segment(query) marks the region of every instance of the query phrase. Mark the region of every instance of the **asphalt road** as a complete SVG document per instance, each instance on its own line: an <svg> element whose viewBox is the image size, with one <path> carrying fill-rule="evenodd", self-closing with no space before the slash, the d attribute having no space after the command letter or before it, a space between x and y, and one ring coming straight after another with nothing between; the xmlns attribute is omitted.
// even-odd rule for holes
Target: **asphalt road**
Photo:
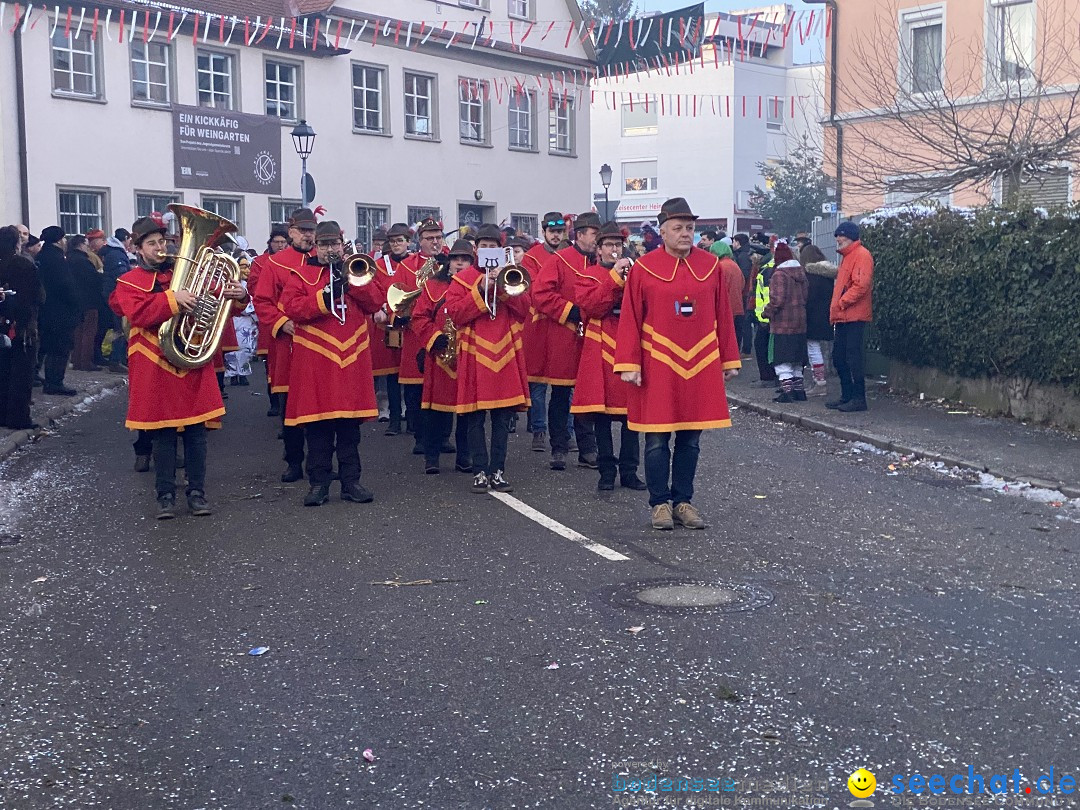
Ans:
<svg viewBox="0 0 1080 810"><path fill-rule="evenodd" d="M466 475L425 476L408 437L383 438L381 426L365 426L361 452L374 504L331 503L316 510L300 506L306 484L282 485L276 427L255 388L232 390L225 430L211 435L209 496L218 510L209 518L154 521L151 475L136 475L122 418L126 394L109 396L0 468L0 543L0 578L0 808L585 808L653 806L646 797L612 789L635 776L717 780L718 791L661 793L670 806L844 807L853 800L845 780L859 766L877 774L876 806L889 806L892 775L1022 772L1021 790L1050 769L1080 775L1080 525L1073 511L984 492L924 469L887 470L887 459L751 415L735 414L736 427L704 437L696 501L712 525L704 532L649 530L644 494L622 490L601 499L593 471L550 472L523 432L512 437L509 475L522 502L629 559L612 561L560 536L489 496L473 495ZM725 583L745 601L737 611L671 612L636 603L634 585L655 580ZM435 584L392 586L373 582L435 580Z"/></svg>

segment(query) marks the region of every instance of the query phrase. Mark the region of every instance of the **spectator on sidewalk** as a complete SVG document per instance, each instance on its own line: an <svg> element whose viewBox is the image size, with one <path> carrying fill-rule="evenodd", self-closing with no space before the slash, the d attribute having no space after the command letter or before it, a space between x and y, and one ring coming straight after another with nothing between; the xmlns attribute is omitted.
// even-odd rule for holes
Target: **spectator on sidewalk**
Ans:
<svg viewBox="0 0 1080 810"><path fill-rule="evenodd" d="M811 396L825 396L827 387L824 344L833 341L833 330L829 317L829 311L838 266L828 261L818 246L805 239L799 254L799 259L807 273L807 347L814 383L813 387L806 393Z"/></svg>
<svg viewBox="0 0 1080 810"><path fill-rule="evenodd" d="M43 393L53 395L73 396L77 392L63 383L73 346L74 332L80 321L80 308L74 274L66 256L66 235L61 227L53 225L47 228L41 233L42 248L38 262L41 281L45 292L45 300L40 310L41 351L45 377Z"/></svg>
<svg viewBox="0 0 1080 810"><path fill-rule="evenodd" d="M4 344L0 349L0 425L13 429L34 429L40 426L32 421L30 414L32 387L37 351L37 318L41 295L41 290L36 265L19 252L21 241L18 229L14 226L0 227L0 289L15 291L15 296L6 296L0 306L0 335L7 336L9 340L0 340Z"/></svg>
<svg viewBox="0 0 1080 810"><path fill-rule="evenodd" d="M840 378L841 398L826 403L827 407L843 412L867 411L865 388L865 367L864 343L866 327L872 320L872 283L874 267L873 257L861 243L859 226L849 221L841 223L834 233L838 250L842 257L833 291L830 309L830 320L835 327L835 341L833 349L833 362Z"/></svg>
<svg viewBox="0 0 1080 810"><path fill-rule="evenodd" d="M759 251L751 251L752 269L751 273L752 297L751 301L754 324L753 350L759 373L759 386L763 388L771 388L778 380L775 370L769 361L770 326L764 311L769 302L769 285L773 271L773 262L771 252L766 263L764 254Z"/></svg>
<svg viewBox="0 0 1080 810"><path fill-rule="evenodd" d="M102 275L92 259L98 259L90 251L87 237L80 235L74 235L68 240L67 255L76 287L80 312L80 319L73 336L72 366L75 370L86 371L98 371L102 368L94 364L94 343L97 331L98 312L102 302Z"/></svg>
<svg viewBox="0 0 1080 810"><path fill-rule="evenodd" d="M233 315L232 319L236 337L237 350L225 353L225 375L231 386L247 386L252 373L251 362L256 355L258 330L253 302L249 300L246 307L241 313ZM241 276L241 285L248 291L251 265L250 258L245 252L239 252L237 258Z"/></svg>
<svg viewBox="0 0 1080 810"><path fill-rule="evenodd" d="M797 261L786 243L778 242L773 253L775 266L770 280L768 302L763 311L770 327L769 359L780 381L781 393L773 401L782 403L806 401L802 372L807 359L806 322L807 278L802 265Z"/></svg>
<svg viewBox="0 0 1080 810"><path fill-rule="evenodd" d="M713 241L708 249L710 253L719 258L724 287L728 295L730 301L736 338L743 333L745 322L744 297L744 282L741 269L734 259L731 247L724 242L718 241Z"/></svg>
<svg viewBox="0 0 1080 810"><path fill-rule="evenodd" d="M732 239L733 258L742 272L744 280L744 299L743 306L744 312L752 312L752 305L750 300L751 288L751 279L753 271L752 254L749 244L749 236L744 233L736 233ZM749 316L744 319L743 330L737 334L741 356L750 356L753 352L754 328L753 318Z"/></svg>
<svg viewBox="0 0 1080 810"><path fill-rule="evenodd" d="M99 253L103 266L103 297L108 301L116 286L117 279L131 269L129 254L132 248L130 234L125 228L117 228L112 237L108 238ZM127 335L122 334L121 320L109 311L109 316L99 322L97 333L95 337L96 345L101 346L107 331L112 328L116 334L111 344L112 348L108 357L102 357L107 361L110 371L123 373L126 369L127 349Z"/></svg>
<svg viewBox="0 0 1080 810"><path fill-rule="evenodd" d="M31 234L28 238L22 251L22 255L31 261L37 263L43 244L38 236Z"/></svg>

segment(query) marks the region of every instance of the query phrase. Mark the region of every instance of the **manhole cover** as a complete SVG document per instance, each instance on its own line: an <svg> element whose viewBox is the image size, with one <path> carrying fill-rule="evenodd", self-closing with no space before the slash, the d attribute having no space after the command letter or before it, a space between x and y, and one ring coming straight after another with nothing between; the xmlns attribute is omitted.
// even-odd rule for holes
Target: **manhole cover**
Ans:
<svg viewBox="0 0 1080 810"><path fill-rule="evenodd" d="M738 612L752 610L770 603L774 597L765 588L747 583L707 582L692 580L676 580L664 579L643 581L611 586L601 589L598 594L602 600L613 606L631 610L657 612L682 613L709 612Z"/></svg>

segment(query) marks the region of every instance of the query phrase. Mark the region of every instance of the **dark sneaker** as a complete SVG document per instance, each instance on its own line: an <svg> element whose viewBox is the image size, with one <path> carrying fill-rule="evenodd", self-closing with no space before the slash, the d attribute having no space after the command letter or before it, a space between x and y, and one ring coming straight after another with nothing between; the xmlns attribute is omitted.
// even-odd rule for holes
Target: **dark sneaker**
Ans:
<svg viewBox="0 0 1080 810"><path fill-rule="evenodd" d="M841 404L836 410L845 413L867 411L868 407L866 401L853 399Z"/></svg>
<svg viewBox="0 0 1080 810"><path fill-rule="evenodd" d="M64 386L45 386L43 389L43 393L47 395L69 396L73 396L78 393L75 389Z"/></svg>
<svg viewBox="0 0 1080 810"><path fill-rule="evenodd" d="M825 407L830 409L837 410L849 400L839 399L828 401L825 403Z"/></svg>
<svg viewBox="0 0 1080 810"><path fill-rule="evenodd" d="M168 520L176 517L175 504L175 496L171 495L166 495L158 498L158 512L156 516L158 520Z"/></svg>
<svg viewBox="0 0 1080 810"><path fill-rule="evenodd" d="M151 459L149 455L137 455L135 460L134 469L135 471L141 473L150 471L150 463Z"/></svg>
<svg viewBox="0 0 1080 810"><path fill-rule="evenodd" d="M290 483L298 481L303 478L303 473L301 465L289 465L286 470L281 476L280 480L284 483Z"/></svg>
<svg viewBox="0 0 1080 810"><path fill-rule="evenodd" d="M456 454L457 450L455 445L448 441L444 441L440 448L440 454Z"/></svg>
<svg viewBox="0 0 1080 810"><path fill-rule="evenodd" d="M384 433L385 436L395 436L400 435L401 431L401 427L400 423L389 423Z"/></svg>
<svg viewBox="0 0 1080 810"><path fill-rule="evenodd" d="M615 488L615 482L614 478L601 478L598 484L598 491L613 491Z"/></svg>
<svg viewBox="0 0 1080 810"><path fill-rule="evenodd" d="M537 431L532 433L532 439L531 450L535 452L545 452L547 449L547 445L546 432L542 431Z"/></svg>
<svg viewBox="0 0 1080 810"><path fill-rule="evenodd" d="M471 463L467 464L459 461L455 465L455 470L460 473L472 474L473 470Z"/></svg>
<svg viewBox="0 0 1080 810"><path fill-rule="evenodd" d="M203 493L196 490L188 494L187 499L189 510L193 516L207 516L212 514L212 510L209 505Z"/></svg>
<svg viewBox="0 0 1080 810"><path fill-rule="evenodd" d="M472 487L472 491L475 493L482 494L487 492L489 487L489 479L486 473L480 472L474 476Z"/></svg>
<svg viewBox="0 0 1080 810"><path fill-rule="evenodd" d="M425 474L432 475L436 475L441 473L440 466L436 463L437 464L425 464Z"/></svg>
<svg viewBox="0 0 1080 810"><path fill-rule="evenodd" d="M341 491L341 500L356 503L371 503L374 499L374 494L365 488L358 482L347 485L342 484Z"/></svg>
<svg viewBox="0 0 1080 810"><path fill-rule="evenodd" d="M620 484L622 487L636 491L643 491L647 490L647 484L636 475L632 475L621 478Z"/></svg>
<svg viewBox="0 0 1080 810"><path fill-rule="evenodd" d="M497 470L492 475L490 479L490 486L492 490L504 493L508 493L513 491L513 486L506 480L503 470Z"/></svg>
<svg viewBox="0 0 1080 810"><path fill-rule="evenodd" d="M412 455L425 455L425 449L423 445L419 442L415 442L412 451Z"/></svg>
<svg viewBox="0 0 1080 810"><path fill-rule="evenodd" d="M566 469L566 454L562 453L553 453L550 463L550 467L552 470L561 471Z"/></svg>
<svg viewBox="0 0 1080 810"><path fill-rule="evenodd" d="M325 504L329 499L329 485L314 486L313 484L304 499L304 506L319 506Z"/></svg>
<svg viewBox="0 0 1080 810"><path fill-rule="evenodd" d="M598 469L598 457L596 453L584 453L579 455L578 462L578 466L590 469Z"/></svg>

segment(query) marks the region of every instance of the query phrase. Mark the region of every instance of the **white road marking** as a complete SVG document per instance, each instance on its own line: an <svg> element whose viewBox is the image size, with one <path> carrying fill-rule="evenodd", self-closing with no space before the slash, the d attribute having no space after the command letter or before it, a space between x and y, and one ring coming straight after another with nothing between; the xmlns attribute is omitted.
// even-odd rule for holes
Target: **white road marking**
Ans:
<svg viewBox="0 0 1080 810"><path fill-rule="evenodd" d="M601 544L592 542L586 537L542 513L509 494L493 492L488 493L516 511L547 529L569 540L582 546L586 549L611 561L630 561L629 557Z"/></svg>

